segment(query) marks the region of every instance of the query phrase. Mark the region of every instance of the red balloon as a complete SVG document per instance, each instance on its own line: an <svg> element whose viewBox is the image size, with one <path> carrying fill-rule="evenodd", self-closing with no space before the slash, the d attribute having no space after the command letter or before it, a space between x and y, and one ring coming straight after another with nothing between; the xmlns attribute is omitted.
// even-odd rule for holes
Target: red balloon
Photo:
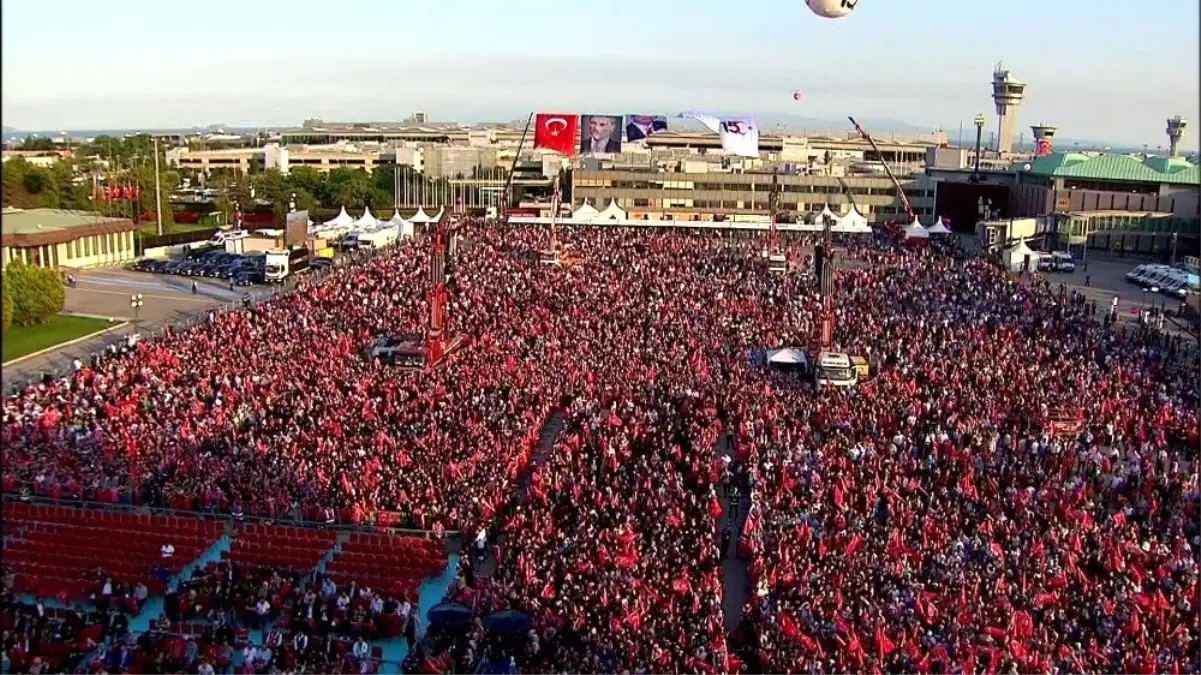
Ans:
<svg viewBox="0 0 1201 675"><path fill-rule="evenodd" d="M797 101L801 100L802 96L802 92L798 90L798 91L794 92L793 97L793 99Z"/></svg>

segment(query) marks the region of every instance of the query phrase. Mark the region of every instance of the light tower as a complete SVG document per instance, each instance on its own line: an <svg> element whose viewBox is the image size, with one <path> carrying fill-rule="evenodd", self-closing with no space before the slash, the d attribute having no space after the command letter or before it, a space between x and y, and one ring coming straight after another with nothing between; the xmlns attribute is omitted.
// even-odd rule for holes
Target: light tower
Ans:
<svg viewBox="0 0 1201 675"><path fill-rule="evenodd" d="M1031 126L1034 136L1036 149L1035 154L1036 157L1045 157L1053 152L1053 139L1058 127L1040 123L1041 124Z"/></svg>
<svg viewBox="0 0 1201 675"><path fill-rule="evenodd" d="M1016 126L1017 109L1024 100L1026 83L1015 79L1007 69L999 61L994 71L992 85L993 93L992 95L998 117L998 126L996 150L1000 156L1010 153L1012 149Z"/></svg>
<svg viewBox="0 0 1201 675"><path fill-rule="evenodd" d="M1178 155L1178 146L1188 126L1188 121L1179 115L1168 119L1166 131L1169 139L1169 156L1174 157Z"/></svg>

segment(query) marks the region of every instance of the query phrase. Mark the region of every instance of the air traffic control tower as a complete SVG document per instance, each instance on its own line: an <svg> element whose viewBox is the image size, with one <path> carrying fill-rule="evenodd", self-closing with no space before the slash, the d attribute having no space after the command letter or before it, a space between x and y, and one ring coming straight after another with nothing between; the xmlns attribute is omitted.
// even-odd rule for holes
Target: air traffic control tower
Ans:
<svg viewBox="0 0 1201 675"><path fill-rule="evenodd" d="M1024 100L1026 83L1013 78L1008 70L1004 68L1002 63L998 63L994 71L992 85L993 92L992 96L994 101L998 120L997 144L995 149L999 155L1005 155L1012 152L1017 120L1017 110Z"/></svg>
<svg viewBox="0 0 1201 675"><path fill-rule="evenodd" d="M1166 131L1169 141L1169 156L1174 157L1178 156L1178 146L1188 126L1188 121L1179 115L1168 119Z"/></svg>
<svg viewBox="0 0 1201 675"><path fill-rule="evenodd" d="M1031 126L1035 141L1035 157L1045 157L1053 152L1053 139L1058 127L1042 123L1040 124Z"/></svg>

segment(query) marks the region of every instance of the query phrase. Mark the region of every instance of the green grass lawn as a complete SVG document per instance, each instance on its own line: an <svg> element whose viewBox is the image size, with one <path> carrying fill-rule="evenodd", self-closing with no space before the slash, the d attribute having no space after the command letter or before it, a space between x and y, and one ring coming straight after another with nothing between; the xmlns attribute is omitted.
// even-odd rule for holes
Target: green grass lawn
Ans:
<svg viewBox="0 0 1201 675"><path fill-rule="evenodd" d="M63 315L56 315L43 324L30 326L21 326L13 325L3 336L2 354L0 361L7 362L25 355L102 330L113 325L109 321L93 318Z"/></svg>

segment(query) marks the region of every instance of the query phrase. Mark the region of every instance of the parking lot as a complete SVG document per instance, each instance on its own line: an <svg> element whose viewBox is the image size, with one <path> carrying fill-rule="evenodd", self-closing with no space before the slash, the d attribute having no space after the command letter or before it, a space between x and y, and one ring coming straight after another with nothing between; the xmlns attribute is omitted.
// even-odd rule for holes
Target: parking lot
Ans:
<svg viewBox="0 0 1201 675"><path fill-rule="evenodd" d="M1045 275L1054 283L1064 283L1068 288L1080 291L1090 300L1096 300L1099 313L1109 307L1114 298L1118 298L1119 320L1124 321L1134 320L1136 316L1132 310L1137 307L1140 312L1147 308L1156 307L1171 310L1178 308L1180 301L1168 295L1146 291L1139 285L1126 280L1124 275L1147 261L1136 258L1125 258L1109 255L1090 255L1084 263L1077 261L1075 272L1067 273L1052 272ZM1184 332L1168 321L1164 328L1170 332Z"/></svg>

